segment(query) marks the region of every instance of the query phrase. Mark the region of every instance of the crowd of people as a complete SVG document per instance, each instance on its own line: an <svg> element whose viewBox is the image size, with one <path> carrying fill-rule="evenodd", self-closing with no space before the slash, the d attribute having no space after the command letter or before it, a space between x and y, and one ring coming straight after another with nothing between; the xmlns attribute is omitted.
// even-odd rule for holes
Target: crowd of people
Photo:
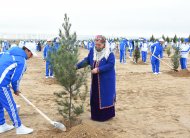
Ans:
<svg viewBox="0 0 190 138"><path fill-rule="evenodd" d="M120 39L107 39L106 41L106 45L109 47L110 51L114 53L114 55L117 51L119 54L119 60L121 64L126 64L127 62L127 58L132 59L134 63L137 63L138 62L134 59L138 56L139 58L140 56L143 63L147 63L147 59L150 58L150 61L152 65L152 72L157 75L160 74L159 68L160 66L160 59L161 61L163 57L163 53L169 45L174 49L174 48L178 48L180 53L180 61L181 69L187 69L187 60L190 49L190 43L188 38L185 38L183 42L180 41L180 40L175 43L173 41L169 43L162 38L158 39L155 41L151 41L144 38L134 39L130 39L122 38ZM95 47L95 41L91 40L84 40L79 42L78 41L78 45L85 48L89 50ZM149 57L148 58L148 53L151 56Z"/></svg>
<svg viewBox="0 0 190 138"><path fill-rule="evenodd" d="M91 68L92 80L90 95L91 117L92 120L101 121L106 121L115 116L116 87L115 60L115 53L119 51L120 57L119 62L122 64L126 64L127 57L130 59L135 56L137 56L135 52L138 51L142 58L142 62L147 63L147 56L150 52L150 62L152 66L152 72L156 75L160 74L160 61L163 57L163 52L167 45L162 37L155 42L148 41L146 38L141 38L137 40L130 40L123 38L117 40L111 39L107 39L101 35L97 35L94 40L89 40L77 41L76 45L84 48L89 50L89 54L80 62L76 66L77 70L89 64ZM54 78L53 70L51 65L49 53L53 51L57 51L60 46L60 38L57 37L53 39L48 39L45 41L20 41L19 43L15 41L10 42L6 40L2 41L1 45L0 62L0 133L2 133L16 128L16 134L28 134L33 132L33 129L27 127L23 125L20 119L14 99L11 92L11 88L13 90L14 94L18 96L20 92L19 87L19 83L23 75L26 70L26 60L30 59L33 56L37 56L36 51L43 51L43 58L45 62L46 67L45 72L45 78ZM187 60L190 49L189 39L184 39L184 42L180 42L176 45L172 43L172 46L179 49L180 53L180 59L181 69L187 69ZM8 125L5 120L4 115L4 107L9 115L14 125ZM133 61L137 64L137 59Z"/></svg>

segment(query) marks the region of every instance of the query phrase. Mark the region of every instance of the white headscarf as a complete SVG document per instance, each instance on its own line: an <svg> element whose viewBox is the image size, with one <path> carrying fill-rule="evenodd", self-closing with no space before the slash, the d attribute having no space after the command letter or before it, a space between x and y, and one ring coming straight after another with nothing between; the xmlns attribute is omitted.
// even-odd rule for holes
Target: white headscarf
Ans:
<svg viewBox="0 0 190 138"><path fill-rule="evenodd" d="M108 45L107 44L106 42L105 47L102 51L98 52L95 47L94 45L94 47L93 60L99 62L101 59L105 58L107 60L110 54L111 53Z"/></svg>

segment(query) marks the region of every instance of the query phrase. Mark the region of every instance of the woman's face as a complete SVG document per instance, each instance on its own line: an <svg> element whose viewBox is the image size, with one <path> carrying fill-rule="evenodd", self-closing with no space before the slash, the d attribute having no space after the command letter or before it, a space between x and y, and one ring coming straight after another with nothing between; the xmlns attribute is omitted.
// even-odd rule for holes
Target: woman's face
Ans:
<svg viewBox="0 0 190 138"><path fill-rule="evenodd" d="M95 45L96 49L99 53L101 51L105 48L105 44L100 42L100 40L96 40L98 41L95 41Z"/></svg>
<svg viewBox="0 0 190 138"><path fill-rule="evenodd" d="M51 41L47 41L48 44L51 45Z"/></svg>

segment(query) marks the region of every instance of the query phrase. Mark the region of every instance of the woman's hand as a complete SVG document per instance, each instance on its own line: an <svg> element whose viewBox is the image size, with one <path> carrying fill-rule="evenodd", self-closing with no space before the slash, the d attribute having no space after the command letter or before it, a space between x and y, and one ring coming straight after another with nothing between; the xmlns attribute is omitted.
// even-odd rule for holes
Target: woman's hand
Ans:
<svg viewBox="0 0 190 138"><path fill-rule="evenodd" d="M94 68L91 72L93 73L91 74L97 74L99 72L98 68Z"/></svg>

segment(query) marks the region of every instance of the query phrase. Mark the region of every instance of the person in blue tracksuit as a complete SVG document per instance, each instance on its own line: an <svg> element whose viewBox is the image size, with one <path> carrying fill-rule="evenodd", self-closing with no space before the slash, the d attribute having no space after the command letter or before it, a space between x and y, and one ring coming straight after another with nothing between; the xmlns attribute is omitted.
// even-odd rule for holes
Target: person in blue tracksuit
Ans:
<svg viewBox="0 0 190 138"><path fill-rule="evenodd" d="M39 40L37 43L37 49L36 47L37 51L41 51L41 42Z"/></svg>
<svg viewBox="0 0 190 138"><path fill-rule="evenodd" d="M56 51L58 50L60 46L60 42L59 38L56 38L54 43L54 47Z"/></svg>
<svg viewBox="0 0 190 138"><path fill-rule="evenodd" d="M184 41L184 42L180 47L181 51L180 49L180 54L181 58L180 56L180 62L181 68L182 70L187 69L187 60L190 49L190 45L188 43L189 41L187 37Z"/></svg>
<svg viewBox="0 0 190 138"><path fill-rule="evenodd" d="M46 75L45 73L46 77L46 78L51 77L53 78L53 70L51 66L50 61L49 53L53 51L53 47L51 46L52 44L52 40L51 39L47 39L47 43L44 48L43 54L43 58L46 62Z"/></svg>
<svg viewBox="0 0 190 138"><path fill-rule="evenodd" d="M10 45L10 43L6 40L5 39L2 43L2 48L1 52L5 52L9 49Z"/></svg>
<svg viewBox="0 0 190 138"><path fill-rule="evenodd" d="M126 44L124 40L121 40L120 43L120 63L124 63L125 65L126 61Z"/></svg>
<svg viewBox="0 0 190 138"><path fill-rule="evenodd" d="M83 42L84 42L84 48L87 49L88 49L88 43L85 39Z"/></svg>
<svg viewBox="0 0 190 138"><path fill-rule="evenodd" d="M141 47L141 49L142 60L145 64L146 62L147 56L148 46L147 41L145 39Z"/></svg>
<svg viewBox="0 0 190 138"><path fill-rule="evenodd" d="M152 71L154 74L158 74L161 72L159 71L160 63L159 58L163 58L163 47L162 46L164 42L164 41L162 38L158 40L160 41L155 43L151 46L151 53L152 53L151 57Z"/></svg>
<svg viewBox="0 0 190 138"><path fill-rule="evenodd" d="M91 41L91 49L94 48L95 44L95 42L93 41Z"/></svg>
<svg viewBox="0 0 190 138"><path fill-rule="evenodd" d="M90 49L91 45L91 41L89 40L88 39L87 48L89 51L91 48Z"/></svg>
<svg viewBox="0 0 190 138"><path fill-rule="evenodd" d="M132 55L134 47L132 43L132 40L129 40L128 42L129 54L129 58L132 58Z"/></svg>
<svg viewBox="0 0 190 138"><path fill-rule="evenodd" d="M14 101L10 88L10 83L11 85L15 95L19 96L20 91L19 88L19 83L23 75L23 74L26 70L26 60L31 58L34 55L36 55L35 51L34 51L27 45L22 48L16 47L14 47L5 52L0 55L0 133L2 133L14 129L12 128L16 128L16 134L28 134L33 132L33 129L28 128L23 125L18 114L15 101ZM13 123L13 125L8 125L5 120L4 113L4 107L8 113L10 118Z"/></svg>

